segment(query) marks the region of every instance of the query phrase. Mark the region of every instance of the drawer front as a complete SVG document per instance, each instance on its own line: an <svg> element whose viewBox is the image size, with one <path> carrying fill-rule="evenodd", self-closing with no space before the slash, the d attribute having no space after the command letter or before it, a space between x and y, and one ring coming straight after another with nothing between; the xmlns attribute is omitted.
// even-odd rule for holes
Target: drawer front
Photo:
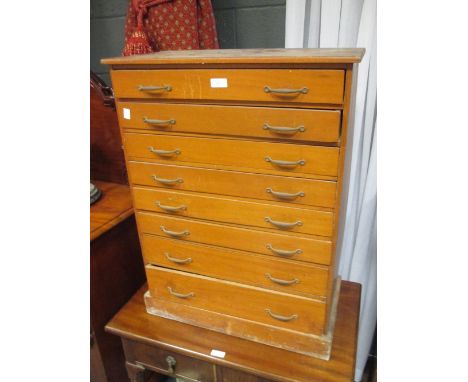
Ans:
<svg viewBox="0 0 468 382"><path fill-rule="evenodd" d="M242 199L192 194L168 190L133 187L134 205L137 209L153 211L161 213L207 220L259 227L292 232L311 234L321 236L331 236L333 232L333 213L328 211L320 211L302 207L285 206L284 204L270 204Z"/></svg>
<svg viewBox="0 0 468 382"><path fill-rule="evenodd" d="M198 359L186 356L164 349L155 347L154 345L148 345L140 342L132 341L122 338L125 351L126 359L134 364L142 364L146 369L169 375L173 377L184 378L184 381L211 382L215 382L215 367L211 364Z"/></svg>
<svg viewBox="0 0 468 382"><path fill-rule="evenodd" d="M127 157L131 159L152 159L167 162L184 163L197 163L257 169L275 170L289 174L311 174L329 176L337 176L339 152L338 148L294 144L238 140L214 138L200 138L160 135L126 133L123 137Z"/></svg>
<svg viewBox="0 0 468 382"><path fill-rule="evenodd" d="M233 69L229 70L219 69L188 69L186 70L113 70L111 74L116 98L139 98L159 100L201 100L252 101L270 103L314 104L318 103L329 104L342 104L344 87L344 70L292 70L270 69Z"/></svg>
<svg viewBox="0 0 468 382"><path fill-rule="evenodd" d="M154 297L220 313L297 331L321 335L324 328L326 304L320 301L300 296L291 295L279 292L266 290L235 283L153 266L147 264L146 271L150 293Z"/></svg>
<svg viewBox="0 0 468 382"><path fill-rule="evenodd" d="M260 107L246 107L203 105L150 103L117 102L120 127L124 128L141 129L148 131L174 133L180 132L187 133L213 134L275 139L313 141L320 142L337 142L339 139L341 112L336 110L322 110L288 109ZM129 116L124 117L124 108L130 111Z"/></svg>
<svg viewBox="0 0 468 382"><path fill-rule="evenodd" d="M317 238L293 233L286 234L273 232L200 221L146 212L137 211L137 220L140 233L146 233L179 240L213 245L273 256L279 258L292 259L326 265L330 264L332 245L330 240Z"/></svg>
<svg viewBox="0 0 468 382"><path fill-rule="evenodd" d="M301 293L319 296L326 296L326 292L328 276L328 267L307 264L288 260L276 259L269 256L260 255L223 248L185 242L180 240L168 239L152 235L142 235L142 247L146 264L152 264L164 267L247 284L254 286L281 291L287 293Z"/></svg>
<svg viewBox="0 0 468 382"><path fill-rule="evenodd" d="M136 185L144 185L184 191L193 191L274 201L279 201L291 204L300 204L332 208L335 206L336 182L290 177L219 170L160 164L129 161L127 165L131 182Z"/></svg>

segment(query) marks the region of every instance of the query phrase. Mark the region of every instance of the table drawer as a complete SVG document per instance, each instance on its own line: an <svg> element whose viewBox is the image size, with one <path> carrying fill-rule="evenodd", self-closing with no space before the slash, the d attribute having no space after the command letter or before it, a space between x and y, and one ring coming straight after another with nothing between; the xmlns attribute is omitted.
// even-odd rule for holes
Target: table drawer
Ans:
<svg viewBox="0 0 468 382"><path fill-rule="evenodd" d="M337 176L339 152L340 148L282 143L237 140L216 138L198 138L177 136L127 133L123 135L123 139L128 159L152 159L172 163L184 163L218 165L255 169L280 171L286 175L293 174L308 174L312 175Z"/></svg>
<svg viewBox="0 0 468 382"><path fill-rule="evenodd" d="M146 185L161 188L185 191L193 191L216 194L284 202L290 204L298 204L334 208L336 193L336 182L310 179L230 171L163 164L128 161L127 164L130 180L134 185Z"/></svg>
<svg viewBox="0 0 468 382"><path fill-rule="evenodd" d="M341 112L337 110L328 110L287 109L281 108L224 106L180 104L152 103L118 102L117 106L120 126L124 128L141 129L148 131L175 133L179 132L190 133L212 134L274 139L312 141L321 142L335 142L339 141ZM127 118L124 117L124 109L128 109L128 114Z"/></svg>
<svg viewBox="0 0 468 382"><path fill-rule="evenodd" d="M292 259L326 265L330 265L332 243L330 239L292 233L287 234L269 231L201 221L146 212L137 211L136 215L140 233L147 233L179 240L213 245L263 254L281 258Z"/></svg>
<svg viewBox="0 0 468 382"><path fill-rule="evenodd" d="M290 206L279 203L273 204L263 203L237 198L231 198L180 192L168 190L133 187L134 205L137 209L153 211L161 213L227 223L266 228L291 232L297 232L322 236L332 236L333 230L333 212L315 210L308 207Z"/></svg>
<svg viewBox="0 0 468 382"><path fill-rule="evenodd" d="M209 69L165 70L113 70L111 74L116 98L138 98L164 100L199 100L252 101L268 103L314 104L342 104L344 87L344 70L302 70L266 69Z"/></svg>
<svg viewBox="0 0 468 382"><path fill-rule="evenodd" d="M153 297L241 318L310 334L323 334L326 306L324 302L310 298L257 288L245 285L168 269L146 265L146 271L150 293Z"/></svg>
<svg viewBox="0 0 468 382"><path fill-rule="evenodd" d="M326 296L328 275L328 267L302 263L290 260L277 259L262 255L226 249L226 248L190 243L178 240L164 238L152 235L142 235L142 248L146 264L151 264L179 270L251 285L264 288L277 290L287 293L300 293L319 296Z"/></svg>
<svg viewBox="0 0 468 382"><path fill-rule="evenodd" d="M138 342L126 340L124 337L123 342L126 358L132 364L141 365L148 370L178 378L183 378L183 382L215 382L215 366L207 362L180 354L164 349ZM150 381L161 380L152 378Z"/></svg>

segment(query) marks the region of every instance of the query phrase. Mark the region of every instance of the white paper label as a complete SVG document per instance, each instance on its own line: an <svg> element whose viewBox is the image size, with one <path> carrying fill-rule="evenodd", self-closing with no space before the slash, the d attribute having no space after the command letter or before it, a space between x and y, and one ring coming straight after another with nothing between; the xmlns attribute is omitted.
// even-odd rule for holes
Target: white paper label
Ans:
<svg viewBox="0 0 468 382"><path fill-rule="evenodd" d="M212 351L211 349L211 356L217 357L220 358L224 358L226 353L225 352L213 349Z"/></svg>
<svg viewBox="0 0 468 382"><path fill-rule="evenodd" d="M126 119L130 120L131 118L131 116L130 109L126 108L123 108L123 118Z"/></svg>
<svg viewBox="0 0 468 382"><path fill-rule="evenodd" d="M228 86L227 78L210 78L211 88L227 88Z"/></svg>

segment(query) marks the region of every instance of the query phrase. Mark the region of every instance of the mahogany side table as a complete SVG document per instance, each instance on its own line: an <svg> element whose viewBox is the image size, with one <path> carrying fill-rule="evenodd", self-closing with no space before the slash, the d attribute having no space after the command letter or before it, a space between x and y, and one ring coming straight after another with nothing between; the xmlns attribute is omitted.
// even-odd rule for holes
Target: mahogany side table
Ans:
<svg viewBox="0 0 468 382"><path fill-rule="evenodd" d="M345 382L353 381L355 362L361 288L360 284L342 281L334 339L330 360L326 361L235 337L148 314L145 309L143 296L148 287L143 286L106 326L107 331L121 337L126 359L127 371L132 382L163 381L166 375L193 382L265 382L270 381L293 382ZM224 357L215 351L225 352Z"/></svg>

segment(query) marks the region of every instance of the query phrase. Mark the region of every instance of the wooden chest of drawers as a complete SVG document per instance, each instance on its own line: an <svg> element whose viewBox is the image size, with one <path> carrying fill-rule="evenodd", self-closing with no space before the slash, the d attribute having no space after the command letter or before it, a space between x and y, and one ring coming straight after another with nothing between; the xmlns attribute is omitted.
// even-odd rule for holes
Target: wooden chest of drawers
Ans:
<svg viewBox="0 0 468 382"><path fill-rule="evenodd" d="M236 50L165 52L142 56L106 59L103 63L111 65L111 74L149 287L144 299L149 313L324 359L330 358L336 303L340 282L337 273L336 244L338 232L340 199L348 120L352 105L353 65L361 61L363 49L276 49L270 50Z"/></svg>

